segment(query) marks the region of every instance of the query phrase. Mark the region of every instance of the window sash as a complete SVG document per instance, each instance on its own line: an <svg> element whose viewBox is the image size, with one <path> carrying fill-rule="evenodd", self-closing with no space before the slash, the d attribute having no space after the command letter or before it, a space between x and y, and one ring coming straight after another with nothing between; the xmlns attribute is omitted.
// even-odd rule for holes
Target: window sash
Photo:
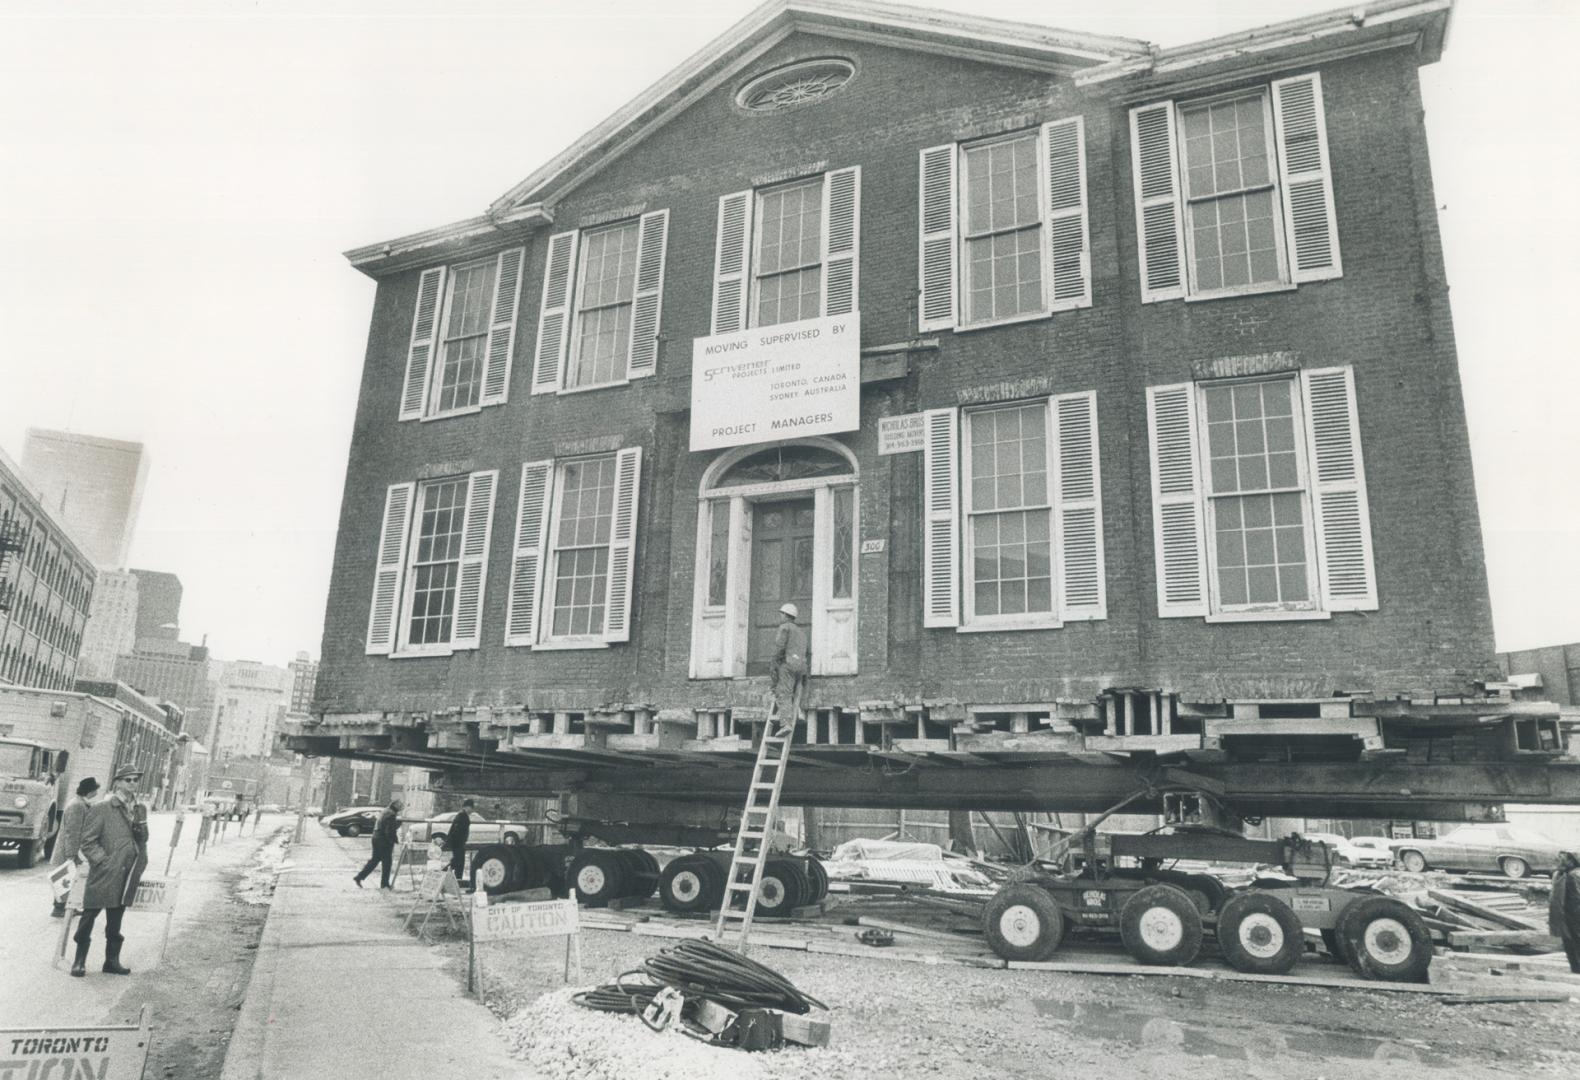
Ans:
<svg viewBox="0 0 1580 1080"><path fill-rule="evenodd" d="M399 650L449 649L454 622L470 479L463 477L429 482L419 486L416 511L412 516L403 600L401 608ZM447 494L451 500L446 504L438 501Z"/></svg>
<svg viewBox="0 0 1580 1080"><path fill-rule="evenodd" d="M429 416L473 408L479 406L486 367L497 259L491 257L453 268L447 276L443 320L439 337L438 364L430 404ZM458 296L458 286L465 292Z"/></svg>
<svg viewBox="0 0 1580 1080"><path fill-rule="evenodd" d="M605 608L615 506L618 456L610 454L557 462L553 514L549 529L551 573L546 575L543 613L546 623L542 640L573 640L597 637L604 633L608 614ZM596 477L583 472L574 491L568 481L573 472L597 468ZM590 515L584 502L590 494L593 502Z"/></svg>
<svg viewBox="0 0 1580 1080"><path fill-rule="evenodd" d="M753 220L751 326L765 326L819 317L821 311L824 235L827 224L823 219L823 175L756 190ZM794 212L786 212L792 197L798 200ZM793 220L796 229L792 236L786 229Z"/></svg>
<svg viewBox="0 0 1580 1080"><path fill-rule="evenodd" d="M962 503L965 508L962 587L966 625L1055 625L1058 617L1055 583L1058 571L1053 514L1054 452L1048 405L1043 401L965 411L961 443ZM1041 413L1041 498L1028 497L1026 452L1032 449L1023 429L1013 441L1020 453L1018 473L996 471L998 451L994 450L993 472L976 475L980 463L976 426L1000 415ZM979 575L979 560L991 548L995 576ZM1005 486L999 482L1014 477L1019 488L1018 497L1004 498ZM981 484L993 484L992 502L981 500ZM1019 610L1005 611L1007 597L1019 596ZM983 544L989 522L993 532L992 545ZM981 602L992 588L992 611ZM996 439L985 446L1003 446L1007 440ZM1005 572L1015 570L1016 548L1019 555L1018 573Z"/></svg>
<svg viewBox="0 0 1580 1080"><path fill-rule="evenodd" d="M1318 586L1316 537L1311 482L1305 447L1306 418L1298 377L1284 377L1198 383L1196 387L1198 415L1197 449L1205 507L1205 553L1211 612L1315 611L1321 608ZM1234 404L1233 390L1243 387L1265 387L1279 382L1288 386L1295 483L1267 483L1247 485L1239 474L1233 487L1220 484L1214 465L1211 441L1213 423L1241 425L1251 420L1232 411L1228 420L1213 418L1208 402L1210 392L1229 391ZM1266 420L1284 415L1265 411L1266 398L1259 396L1263 458L1286 450L1271 451L1266 436ZM1253 581L1269 584L1276 590L1276 599L1252 599ZM1299 522L1279 521L1278 506L1292 503L1299 513ZM1266 521L1247 522L1247 510L1265 502L1267 509ZM1238 543L1240 560L1232 563L1224 556ZM1299 542L1299 563L1290 558L1290 545ZM1304 592L1304 598L1283 599L1287 592ZM1240 580L1232 586L1227 575L1238 570ZM1257 552L1252 550L1252 533L1256 533Z"/></svg>
<svg viewBox="0 0 1580 1080"><path fill-rule="evenodd" d="M1290 284L1270 90L1264 86L1252 92L1240 92L1176 105L1176 136L1180 169L1180 201L1183 209L1189 294L1197 297L1259 291ZM1229 165L1214 153L1192 165L1192 143L1200 155L1204 142L1216 145L1220 134L1209 130L1205 140L1190 138L1191 118L1201 113L1255 100L1261 120L1261 174L1246 178L1244 153L1234 159L1241 175L1233 182L1219 184L1218 170ZM1242 280L1228 281L1230 262L1244 271ZM1211 173L1212 187L1205 190L1203 172ZM1240 145L1240 127L1235 127L1235 144Z"/></svg>
<svg viewBox="0 0 1580 1080"><path fill-rule="evenodd" d="M632 315L634 305L639 247L639 221L634 219L587 232L582 238L577 255L575 324L571 337L572 346L565 376L566 388L606 385L624 381L629 356Z"/></svg>
<svg viewBox="0 0 1580 1080"><path fill-rule="evenodd" d="M1047 309L1046 288L1048 273L1044 240L1047 218L1047 200L1043 192L1041 163L1046 156L1039 130L961 146L959 171L960 281L963 304L962 325L972 326L1043 312ZM1010 211L1000 220L993 209L1004 200L993 200L994 164L1007 152L1011 158ZM1030 149L1030 161L1024 165L1015 158L1023 146ZM974 162L986 160L985 173L975 176ZM981 204L974 203L985 181L989 190ZM1008 271L1014 275L1000 282L1000 271Z"/></svg>

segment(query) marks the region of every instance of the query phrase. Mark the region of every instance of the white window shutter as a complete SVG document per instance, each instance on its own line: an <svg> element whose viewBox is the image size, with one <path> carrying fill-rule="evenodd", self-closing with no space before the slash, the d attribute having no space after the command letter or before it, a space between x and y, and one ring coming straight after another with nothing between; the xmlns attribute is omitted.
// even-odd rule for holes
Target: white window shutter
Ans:
<svg viewBox="0 0 1580 1080"><path fill-rule="evenodd" d="M919 330L954 328L957 323L957 145L953 143L921 150L920 157L919 202Z"/></svg>
<svg viewBox="0 0 1580 1080"><path fill-rule="evenodd" d="M481 641L481 619L490 543L492 517L499 470L473 472L470 477L463 529L455 611L452 627L451 646L455 649L476 649Z"/></svg>
<svg viewBox="0 0 1580 1080"><path fill-rule="evenodd" d="M550 236L547 247L539 325L531 393L555 393L562 384L566 353L571 330L571 306L574 294L574 280L578 234L575 230Z"/></svg>
<svg viewBox="0 0 1580 1080"><path fill-rule="evenodd" d="M1197 431L1195 385L1189 383L1147 388L1150 439L1154 533L1159 617L1205 616L1209 611L1200 472L1197 455Z"/></svg>
<svg viewBox="0 0 1580 1080"><path fill-rule="evenodd" d="M827 172L824 178L824 209L823 293L821 311L826 316L844 315L856 311L858 302L859 270L860 166Z"/></svg>
<svg viewBox="0 0 1580 1080"><path fill-rule="evenodd" d="M1324 609L1332 611L1376 611L1378 602L1368 504L1352 367L1303 370L1302 379L1307 415L1308 454L1311 464L1319 571Z"/></svg>
<svg viewBox="0 0 1580 1080"><path fill-rule="evenodd" d="M745 329L748 323L749 263L753 192L749 190L722 196L719 201L713 307L712 334L733 333Z"/></svg>
<svg viewBox="0 0 1580 1080"><path fill-rule="evenodd" d="M923 480L924 488L923 585L924 627L951 627L959 625L959 521L960 517L958 473L958 410L954 408L932 409L924 412Z"/></svg>
<svg viewBox="0 0 1580 1080"><path fill-rule="evenodd" d="M605 614L603 640L611 642L628 641L630 636L630 616L634 569L634 551L637 523L641 458L641 447L621 449L617 455L614 503L606 585Z"/></svg>
<svg viewBox="0 0 1580 1080"><path fill-rule="evenodd" d="M1092 299L1086 172L1084 156L1084 118L1075 117L1042 125L1042 140L1045 156L1048 208L1046 248L1049 254L1048 296L1052 310L1090 306Z"/></svg>
<svg viewBox="0 0 1580 1080"><path fill-rule="evenodd" d="M439 323L439 308L442 301L446 271L443 266L425 270L420 277L412 331L409 348L399 415L399 420L419 419L423 414L426 402L430 371Z"/></svg>
<svg viewBox="0 0 1580 1080"><path fill-rule="evenodd" d="M550 460L523 463L518 502L505 642L506 646L533 645L536 639L537 616L544 556L548 535L549 511L554 463Z"/></svg>
<svg viewBox="0 0 1580 1080"><path fill-rule="evenodd" d="M1054 491L1057 534L1059 538L1059 600L1061 621L1106 619L1106 591L1096 399L1095 391L1057 396L1051 400L1057 451L1057 478Z"/></svg>
<svg viewBox="0 0 1580 1080"><path fill-rule="evenodd" d="M511 367L520 289L520 282L525 250L519 247L500 252L496 267L496 288L493 303L484 382L480 401L484 405L503 403L506 399Z"/></svg>
<svg viewBox="0 0 1580 1080"><path fill-rule="evenodd" d="M415 485L409 482L391 485L387 490L377 557L377 565L372 594L366 649L368 655L390 654L394 646L401 577L405 569L407 543Z"/></svg>
<svg viewBox="0 0 1580 1080"><path fill-rule="evenodd" d="M1184 236L1178 172L1175 107L1170 100L1131 110L1132 162L1134 173L1141 290L1143 303L1183 297L1185 293Z"/></svg>
<svg viewBox="0 0 1580 1080"><path fill-rule="evenodd" d="M628 380L655 374L661 316L662 293L667 243L668 209L642 215L640 220L636 277L627 372Z"/></svg>
<svg viewBox="0 0 1580 1080"><path fill-rule="evenodd" d="M1291 269L1294 282L1307 282L1339 277L1342 273L1320 79L1318 72L1272 82L1272 86L1279 169L1282 175L1283 207L1292 248Z"/></svg>

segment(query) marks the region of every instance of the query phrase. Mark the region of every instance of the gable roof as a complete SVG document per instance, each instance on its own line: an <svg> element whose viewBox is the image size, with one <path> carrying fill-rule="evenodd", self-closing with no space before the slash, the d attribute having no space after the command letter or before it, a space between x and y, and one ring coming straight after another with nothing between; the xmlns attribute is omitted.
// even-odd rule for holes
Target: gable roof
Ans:
<svg viewBox="0 0 1580 1080"><path fill-rule="evenodd" d="M453 253L509 244L531 229L553 224L551 204L634 147L684 109L743 70L792 33L803 32L1067 76L1094 92L1120 95L1180 78L1185 73L1206 76L1222 69L1333 48L1336 38L1352 41L1351 49L1368 48L1410 35L1428 63L1441 53L1453 0L1383 0L1167 50L1137 39L1059 30L1043 26L871 0L768 0L493 202L481 216L344 253L354 266L374 276L437 261Z"/></svg>

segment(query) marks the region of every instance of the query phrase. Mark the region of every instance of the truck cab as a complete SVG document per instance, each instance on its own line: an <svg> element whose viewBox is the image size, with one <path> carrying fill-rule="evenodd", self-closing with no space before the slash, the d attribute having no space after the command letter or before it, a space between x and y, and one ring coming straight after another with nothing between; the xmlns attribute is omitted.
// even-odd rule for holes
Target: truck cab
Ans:
<svg viewBox="0 0 1580 1080"><path fill-rule="evenodd" d="M69 752L30 740L0 737L0 850L16 850L20 869L30 868L40 852L47 857L51 852L59 825Z"/></svg>

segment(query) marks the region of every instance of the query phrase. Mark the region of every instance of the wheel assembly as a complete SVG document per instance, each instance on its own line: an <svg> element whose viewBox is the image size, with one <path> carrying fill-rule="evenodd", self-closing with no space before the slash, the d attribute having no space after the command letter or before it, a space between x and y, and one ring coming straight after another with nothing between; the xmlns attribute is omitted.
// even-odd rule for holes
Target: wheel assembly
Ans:
<svg viewBox="0 0 1580 1080"><path fill-rule="evenodd" d="M813 895L808 899L807 903L818 903L827 897L829 889L829 879L826 871L819 859L810 855L807 859L807 867L812 880L813 888Z"/></svg>
<svg viewBox="0 0 1580 1080"><path fill-rule="evenodd" d="M1401 866L1404 870L1414 873L1424 872L1427 867L1426 859L1422 853L1412 850L1407 850L1399 856Z"/></svg>
<svg viewBox="0 0 1580 1080"><path fill-rule="evenodd" d="M626 895L628 886L625 860L619 851L589 848L581 851L571 860L568 876L570 886L575 889L581 903L589 907L604 907L612 899Z"/></svg>
<svg viewBox="0 0 1580 1080"><path fill-rule="evenodd" d="M621 861L625 870L626 888L622 896L627 899L642 900L651 896L657 883L659 875L656 866L656 860L647 852L637 848L624 848L616 850L615 854Z"/></svg>
<svg viewBox="0 0 1580 1080"><path fill-rule="evenodd" d="M1299 916L1282 900L1267 892L1249 891L1234 896L1223 905L1217 924L1217 940L1227 962L1238 971L1260 974L1285 974L1294 968L1304 950L1303 928Z"/></svg>
<svg viewBox="0 0 1580 1080"><path fill-rule="evenodd" d="M1512 879L1523 879L1529 872L1529 864L1522 858L1511 855L1500 860L1500 867L1505 875Z"/></svg>
<svg viewBox="0 0 1580 1080"><path fill-rule="evenodd" d="M758 885L755 911L757 916L773 918L788 917L799 899L799 875L788 859L769 858Z"/></svg>
<svg viewBox="0 0 1580 1080"><path fill-rule="evenodd" d="M1160 884L1145 887L1134 894L1122 908L1120 921L1121 937L1126 950L1140 962L1153 965L1188 965L1199 953L1203 938L1203 926L1199 908L1190 895L1174 885Z"/></svg>
<svg viewBox="0 0 1580 1080"><path fill-rule="evenodd" d="M711 882L716 869L712 861L701 855L693 854L672 859L664 868L657 881L661 904L667 910L680 913L700 912L709 910L712 893Z"/></svg>
<svg viewBox="0 0 1580 1080"><path fill-rule="evenodd" d="M1385 896L1373 896L1355 901L1340 916L1336 930L1349 964L1355 972L1363 977L1386 981L1425 982L1432 955L1432 946L1428 929L1418 914L1402 902Z"/></svg>
<svg viewBox="0 0 1580 1080"><path fill-rule="evenodd" d="M1064 916L1053 896L1045 889L1034 884L1016 883L1003 886L988 903L983 916L983 928L990 946L996 955L1007 960L1024 961L1041 961L1049 959L1059 947L1064 931Z"/></svg>
<svg viewBox="0 0 1580 1080"><path fill-rule="evenodd" d="M522 886L525 870L515 851L502 845L487 845L477 850L472 859L472 879L474 888L480 888L491 895L515 891Z"/></svg>

